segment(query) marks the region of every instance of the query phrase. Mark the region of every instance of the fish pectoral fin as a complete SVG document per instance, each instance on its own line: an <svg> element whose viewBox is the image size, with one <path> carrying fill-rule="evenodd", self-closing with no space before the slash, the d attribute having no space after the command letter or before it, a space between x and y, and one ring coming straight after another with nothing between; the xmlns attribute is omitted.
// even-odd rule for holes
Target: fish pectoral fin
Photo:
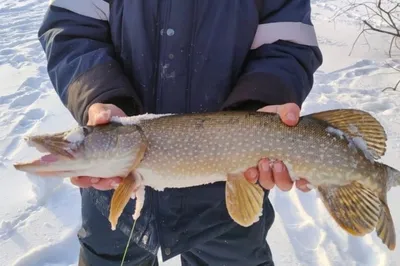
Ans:
<svg viewBox="0 0 400 266"><path fill-rule="evenodd" d="M111 229L115 231L118 220L124 209L127 204L131 198L132 194L134 193L137 188L136 176L133 172L123 179L123 181L115 190L112 197L111 201L109 217L108 219L111 224Z"/></svg>
<svg viewBox="0 0 400 266"><path fill-rule="evenodd" d="M335 110L331 110L314 113L307 116L326 122L333 127L340 130L345 133L348 137L352 138L361 137L366 143L369 153L376 159L378 159L385 154L387 137L385 130L379 121L367 112L354 109L339 109Z"/></svg>
<svg viewBox="0 0 400 266"><path fill-rule="evenodd" d="M139 217L141 213L142 209L144 205L145 197L145 186L139 184L139 185L135 191L136 193L136 200L135 211L133 215L132 216L134 220L137 220Z"/></svg>
<svg viewBox="0 0 400 266"><path fill-rule="evenodd" d="M394 250L396 246L396 234L394 225L390 210L389 209L387 205L386 198L385 200L381 200L381 209L378 222L376 228L376 232L378 236L382 241L390 250Z"/></svg>
<svg viewBox="0 0 400 266"><path fill-rule="evenodd" d="M237 223L242 226L247 227L258 221L262 213L264 197L264 190L257 184L253 184L246 179L243 174L228 174L227 178L226 187L226 204L228 212L232 219Z"/></svg>
<svg viewBox="0 0 400 266"><path fill-rule="evenodd" d="M345 186L331 185L322 185L317 188L320 194L322 201L330 214L339 225L348 233L355 236L363 236L373 231L377 224L380 216L381 208L381 202L376 194L358 182L354 182Z"/></svg>

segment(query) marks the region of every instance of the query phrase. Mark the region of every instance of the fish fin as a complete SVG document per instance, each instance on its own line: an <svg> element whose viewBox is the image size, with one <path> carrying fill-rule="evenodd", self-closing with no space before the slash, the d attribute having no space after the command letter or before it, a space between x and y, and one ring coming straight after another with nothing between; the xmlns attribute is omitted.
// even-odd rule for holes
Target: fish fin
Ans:
<svg viewBox="0 0 400 266"><path fill-rule="evenodd" d="M321 185L317 187L322 201L330 214L338 224L348 233L355 236L363 236L373 231L377 224L380 216L381 208L381 202L376 194L358 182L353 182L350 184L341 186L335 185Z"/></svg>
<svg viewBox="0 0 400 266"><path fill-rule="evenodd" d="M232 219L237 223L242 226L247 227L258 221L260 216L262 215L262 211L264 198L264 191L258 184L254 184L248 181L245 178L243 174L228 174L227 178L226 187L226 204L228 212Z"/></svg>
<svg viewBox="0 0 400 266"><path fill-rule="evenodd" d="M386 198L386 194L385 192L385 196L381 196L381 209L378 222L376 228L376 232L378 236L382 241L390 250L394 250L396 246L396 236L394 224L389 207L388 207Z"/></svg>
<svg viewBox="0 0 400 266"><path fill-rule="evenodd" d="M132 216L134 220L137 220L141 214L142 209L144 205L145 195L145 187L144 185L140 185L136 191L136 202L134 214Z"/></svg>
<svg viewBox="0 0 400 266"><path fill-rule="evenodd" d="M140 164L144 157L147 150L148 144L148 140L141 127L135 125L141 135L142 141L136 154L135 159L130 168L128 175L124 177L122 184L119 185L112 196L110 209L109 220L111 224L111 229L115 230L119 218L128 202L132 198L132 194L137 191L141 183L141 178L135 170ZM141 208L135 212L134 217L138 218L140 214L141 209L143 205L142 204L140 196L143 196L143 202L144 200L144 187L142 192L140 189L139 194L140 195L136 194L137 205ZM121 127L121 130L125 129Z"/></svg>
<svg viewBox="0 0 400 266"><path fill-rule="evenodd" d="M339 109L335 110L330 110L307 115L313 118L325 121L333 127L342 131L351 138L361 137L366 143L368 150L375 159L378 159L385 154L387 137L386 133L383 127L377 119L367 112L355 109Z"/></svg>
<svg viewBox="0 0 400 266"><path fill-rule="evenodd" d="M135 174L131 174L124 178L122 183L116 188L113 194L111 201L109 217L108 219L111 224L111 229L115 231L118 220L124 209L127 204L131 198L132 193L134 193L136 186Z"/></svg>

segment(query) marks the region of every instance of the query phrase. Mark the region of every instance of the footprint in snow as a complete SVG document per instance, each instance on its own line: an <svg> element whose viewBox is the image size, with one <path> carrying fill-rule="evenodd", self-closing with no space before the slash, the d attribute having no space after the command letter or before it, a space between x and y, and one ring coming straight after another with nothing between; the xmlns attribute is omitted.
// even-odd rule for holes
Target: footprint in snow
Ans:
<svg viewBox="0 0 400 266"><path fill-rule="evenodd" d="M376 257L376 255L380 255L375 253L373 247L365 241L365 238L361 237L356 237L349 235L348 238L348 244L349 248L347 253L350 254L354 254L351 256L355 259L354 260L358 262L362 265L371 266L378 265L379 261L376 260L380 260ZM364 236L367 237L369 236Z"/></svg>
<svg viewBox="0 0 400 266"><path fill-rule="evenodd" d="M7 55L11 55L15 54L15 49L9 48L4 48L6 49L1 49L0 51L0 55L4 56Z"/></svg>
<svg viewBox="0 0 400 266"><path fill-rule="evenodd" d="M20 96L24 94L24 91L21 91L19 90L15 92L7 95L0 96L0 105L7 104L13 101L15 98Z"/></svg>
<svg viewBox="0 0 400 266"><path fill-rule="evenodd" d="M288 195L284 195L283 193L277 193L274 202L276 212L278 213L282 220L286 231L297 257L298 261L304 261L305 265L311 261L315 262L319 261L320 254L318 252L320 244L323 239L323 235L320 229L313 224L309 218L302 215L303 211L299 211L299 204L297 204L295 199Z"/></svg>
<svg viewBox="0 0 400 266"><path fill-rule="evenodd" d="M40 97L40 91L35 91L33 92L24 94L20 96L13 99L9 107L12 109L18 109L23 108L32 104Z"/></svg>
<svg viewBox="0 0 400 266"><path fill-rule="evenodd" d="M25 113L23 117L13 129L11 133L13 135L19 135L27 133L36 123L44 117L46 112L43 109L37 108L29 110L27 113Z"/></svg>
<svg viewBox="0 0 400 266"><path fill-rule="evenodd" d="M344 77L347 78L351 78L359 76L365 76L369 75L374 72L378 70L378 68L376 67L369 67L367 68L355 69L346 73L344 73Z"/></svg>

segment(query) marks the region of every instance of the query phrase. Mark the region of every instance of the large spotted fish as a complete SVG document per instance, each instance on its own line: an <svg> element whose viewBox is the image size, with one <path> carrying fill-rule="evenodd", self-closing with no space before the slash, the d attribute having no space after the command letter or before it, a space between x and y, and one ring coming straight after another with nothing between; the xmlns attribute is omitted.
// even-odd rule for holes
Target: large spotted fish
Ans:
<svg viewBox="0 0 400 266"><path fill-rule="evenodd" d="M400 184L400 172L377 161L386 151L386 133L378 121L368 113L359 110L341 109L316 113L301 117L299 124L294 127L285 126L277 115L258 112L223 112L196 114L143 115L125 118L113 118L110 124L98 126L82 126L66 132L28 137L28 142L48 154L35 161L15 164L16 169L42 176L70 177L75 176L93 176L107 178L117 176L124 176L124 181L114 192L111 204L109 219L112 229L116 228L118 219L130 198L136 195L137 203L133 219L138 219L144 200L144 187L149 186L157 190L197 186L221 181L226 182L226 207L232 219L242 226L249 226L258 221L262 211L264 190L258 185L247 182L243 175L244 170L256 164L261 157L280 159L288 166L291 176L304 177L317 189L325 206L334 219L344 230L353 235L362 236L375 230L386 246L393 251L396 244L395 228L387 202L387 190Z"/></svg>

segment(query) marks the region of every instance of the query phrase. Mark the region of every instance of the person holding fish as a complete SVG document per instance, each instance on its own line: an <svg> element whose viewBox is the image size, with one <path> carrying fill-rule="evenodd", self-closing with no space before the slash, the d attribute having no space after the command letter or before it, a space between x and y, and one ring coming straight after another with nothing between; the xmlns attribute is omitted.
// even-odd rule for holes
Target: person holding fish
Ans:
<svg viewBox="0 0 400 266"><path fill-rule="evenodd" d="M179 1L161 0L110 1L102 0L51 0L38 35L47 57L49 77L62 102L80 125L108 124L112 116L131 116L147 113L197 113L224 110L254 110L277 113L285 125L294 126L298 123L301 106L313 86L313 75L323 61L310 15L310 1L280 0ZM241 227L232 221L225 207L224 185L216 183L204 186L158 191L146 188L146 200L126 256L126 265L158 265L157 252L160 247L164 261L180 254L182 265L275 265L266 237L274 219L274 211L266 194L263 205L263 214L258 222L248 227ZM130 200L120 218L116 231L111 231L108 219L108 203L114 190L122 181L121 177L107 178L81 176L71 178L71 182L80 188L82 199L82 226L78 234L81 246L79 265L119 265L132 224L135 199ZM273 158L260 158L258 165L250 166L243 174L250 183L259 183L267 192L275 187L288 192L294 185L303 192L309 191L305 178L293 182L284 163Z"/></svg>

